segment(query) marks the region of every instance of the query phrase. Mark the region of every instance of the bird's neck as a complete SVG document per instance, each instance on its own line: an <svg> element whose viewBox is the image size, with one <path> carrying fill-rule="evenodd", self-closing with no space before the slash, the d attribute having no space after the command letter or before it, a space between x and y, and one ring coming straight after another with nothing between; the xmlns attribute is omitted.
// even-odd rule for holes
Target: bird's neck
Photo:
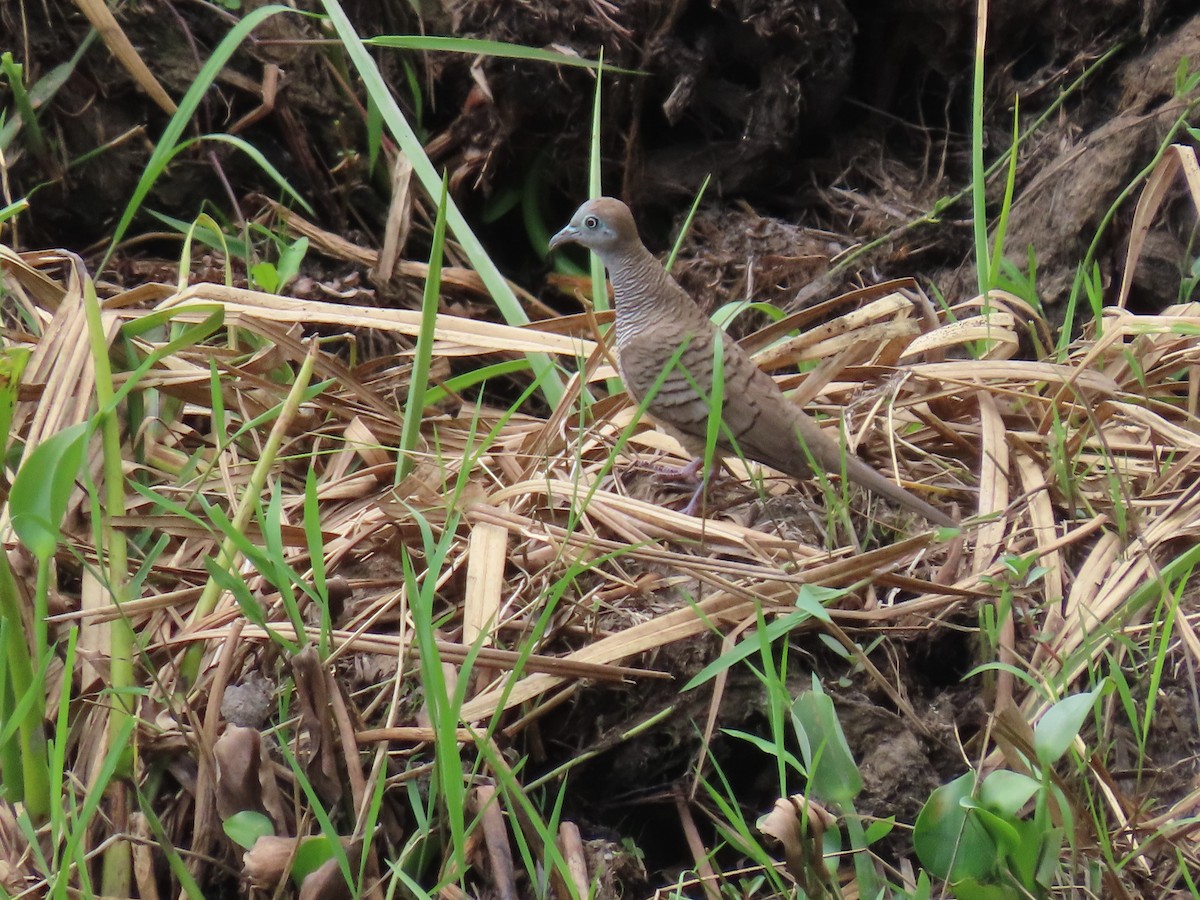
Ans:
<svg viewBox="0 0 1200 900"><path fill-rule="evenodd" d="M632 338L660 320L663 314L662 298L668 294L664 289L670 277L657 259L639 242L636 246L602 258L612 283L616 310L616 333L618 350Z"/></svg>

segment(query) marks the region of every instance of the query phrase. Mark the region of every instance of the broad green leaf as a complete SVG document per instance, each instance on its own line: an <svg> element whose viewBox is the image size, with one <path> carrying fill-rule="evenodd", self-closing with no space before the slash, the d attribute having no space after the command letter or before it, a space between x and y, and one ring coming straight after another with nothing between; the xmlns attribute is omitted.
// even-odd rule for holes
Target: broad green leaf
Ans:
<svg viewBox="0 0 1200 900"><path fill-rule="evenodd" d="M281 280L277 269L274 264L265 261L253 265L250 270L251 277L255 286L267 293L277 293Z"/></svg>
<svg viewBox="0 0 1200 900"><path fill-rule="evenodd" d="M1053 884L1059 868L1061 851L1066 833L1066 828L1056 827L1043 831L1038 863L1033 876L1035 883L1045 888L1049 887Z"/></svg>
<svg viewBox="0 0 1200 900"><path fill-rule="evenodd" d="M791 707L792 720L810 776L810 786L813 793L824 800L840 805L850 802L862 789L862 779L845 738L832 700L814 680L814 688L798 696Z"/></svg>
<svg viewBox="0 0 1200 900"><path fill-rule="evenodd" d="M334 844L323 835L304 839L299 846L294 858L290 875L296 885L300 886L306 877L314 872L330 859L334 858L335 852Z"/></svg>
<svg viewBox="0 0 1200 900"><path fill-rule="evenodd" d="M280 278L284 284L297 275L309 248L309 239L303 236L288 244L284 245L280 252L278 267Z"/></svg>
<svg viewBox="0 0 1200 900"><path fill-rule="evenodd" d="M88 424L80 423L55 434L35 447L24 459L14 481L9 500L13 528L21 542L41 561L49 559L56 549L61 531L61 524L72 489L83 461Z"/></svg>
<svg viewBox="0 0 1200 900"><path fill-rule="evenodd" d="M270 819L261 813L251 810L244 810L234 814L222 822L225 835L245 849L250 850L259 838L274 835L274 826Z"/></svg>
<svg viewBox="0 0 1200 900"><path fill-rule="evenodd" d="M975 773L969 772L934 790L918 815L913 834L913 845L919 859L934 877L945 880L983 877L995 869L998 851L995 842L979 822L962 804L962 800L969 800L975 783Z"/></svg>
<svg viewBox="0 0 1200 900"><path fill-rule="evenodd" d="M972 878L968 878L953 883L953 895L959 900L1020 900L1021 895L1013 887L984 883Z"/></svg>
<svg viewBox="0 0 1200 900"><path fill-rule="evenodd" d="M980 788L979 799L982 806L996 813L1010 817L1015 816L1020 810L1034 795L1040 786L1036 780L1023 774L1003 769L993 772L985 778Z"/></svg>
<svg viewBox="0 0 1200 900"><path fill-rule="evenodd" d="M1102 685L1090 692L1068 696L1051 707L1041 718L1034 729L1034 746L1038 760L1044 765L1051 765L1063 756L1074 740L1097 698L1106 686Z"/></svg>
<svg viewBox="0 0 1200 900"><path fill-rule="evenodd" d="M986 829L998 846L1001 853L1006 856L1016 851L1020 843L1020 836L1011 818L996 814L980 805L974 800L970 798L964 798L961 802L964 808L975 815L982 826Z"/></svg>
<svg viewBox="0 0 1200 900"><path fill-rule="evenodd" d="M1046 858L1052 859L1054 864L1048 873L1052 879L1057 868L1062 844L1063 830L1059 828L1048 828L1042 823L1026 820L1013 822L1020 838L1018 846L1009 852L1010 870L1026 889L1032 891L1036 890L1040 871L1044 869Z"/></svg>
<svg viewBox="0 0 1200 900"><path fill-rule="evenodd" d="M893 831L896 821L894 815L889 817L872 821L865 830L866 842L868 847L885 837Z"/></svg>

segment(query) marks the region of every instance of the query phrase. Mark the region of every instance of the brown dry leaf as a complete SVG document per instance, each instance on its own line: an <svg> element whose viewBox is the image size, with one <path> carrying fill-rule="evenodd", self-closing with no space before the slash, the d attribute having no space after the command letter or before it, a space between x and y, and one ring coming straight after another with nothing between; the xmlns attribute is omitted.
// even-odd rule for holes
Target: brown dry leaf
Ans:
<svg viewBox="0 0 1200 900"><path fill-rule="evenodd" d="M292 838L273 836L265 836L259 838L252 847L243 854L243 862L242 875L249 885L260 890L274 891L286 877L298 846L299 840Z"/></svg>
<svg viewBox="0 0 1200 900"><path fill-rule="evenodd" d="M1182 144L1173 144L1168 147L1147 180L1134 213L1129 242L1117 303L1118 307L1123 309L1128 299L1141 250L1154 218L1177 174L1183 174L1192 198L1193 206L1200 213L1200 167L1195 148Z"/></svg>
<svg viewBox="0 0 1200 900"><path fill-rule="evenodd" d="M338 771L337 758L337 741L329 711L330 706L328 676L315 648L310 644L292 657L292 665L300 711L300 727L308 741L301 759L308 777L317 793L329 804L336 803L342 795L343 783Z"/></svg>
<svg viewBox="0 0 1200 900"><path fill-rule="evenodd" d="M302 900L353 900L355 894L347 882L339 861L336 857L328 860L305 878L301 885L298 896ZM347 855L351 861L357 861L361 854L361 841L352 842L344 841Z"/></svg>
<svg viewBox="0 0 1200 900"><path fill-rule="evenodd" d="M508 831L495 787L491 785L478 785L469 792L470 809L481 818L484 841L487 852L487 862L484 868L488 873L490 882L500 900L516 900L518 895L511 847L509 841Z"/></svg>
<svg viewBox="0 0 1200 900"><path fill-rule="evenodd" d="M18 822L18 812L8 801L0 801L0 886L13 897L21 894L30 886L36 870L29 855L29 849Z"/></svg>
<svg viewBox="0 0 1200 900"><path fill-rule="evenodd" d="M176 105L142 59L132 43L119 24L104 0L75 0L76 4L96 29L118 62L127 70L134 80L167 115L174 115L177 109Z"/></svg>
<svg viewBox="0 0 1200 900"><path fill-rule="evenodd" d="M272 836L259 837L252 848L242 855L242 875L249 885L262 891L274 891L284 884L290 873L291 865L299 848L307 843L317 841L322 842L326 840L322 835L300 838ZM350 859L356 859L355 847L361 847L360 843L344 837L340 840ZM348 887L335 859L332 859L339 880L348 892ZM314 888L323 888L327 883L320 879L314 883ZM324 866L309 876L310 878L323 871ZM339 894L330 896L349 896ZM317 894L312 896L325 896Z"/></svg>
<svg viewBox="0 0 1200 900"><path fill-rule="evenodd" d="M216 803L219 816L224 820L241 811L252 811L266 814L260 783L262 752L261 736L258 729L229 725L213 747L216 767Z"/></svg>
<svg viewBox="0 0 1200 900"><path fill-rule="evenodd" d="M836 823L836 818L818 804L802 795L794 795L789 798L781 798L776 801L772 810L757 821L758 830L782 844L788 871L807 896L821 896L831 886L831 876L825 864L822 846L823 835L828 828Z"/></svg>
<svg viewBox="0 0 1200 900"><path fill-rule="evenodd" d="M398 151L392 167L392 197L385 226L383 247L380 251L374 277L376 281L385 283L391 279L406 244L412 221L414 198L410 192L413 170L412 162L403 151Z"/></svg>
<svg viewBox="0 0 1200 900"><path fill-rule="evenodd" d="M586 855L580 831L577 825L571 821L564 821L559 825L558 848L569 869L575 893L582 898L588 895L589 880Z"/></svg>

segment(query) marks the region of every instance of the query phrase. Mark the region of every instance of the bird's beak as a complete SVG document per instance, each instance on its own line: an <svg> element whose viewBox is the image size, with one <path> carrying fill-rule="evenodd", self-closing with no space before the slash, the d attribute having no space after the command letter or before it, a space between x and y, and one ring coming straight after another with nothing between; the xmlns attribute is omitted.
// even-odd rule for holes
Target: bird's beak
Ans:
<svg viewBox="0 0 1200 900"><path fill-rule="evenodd" d="M575 242L578 238L578 230L574 225L569 224L553 236L549 242L549 248L553 250L566 243L570 243Z"/></svg>

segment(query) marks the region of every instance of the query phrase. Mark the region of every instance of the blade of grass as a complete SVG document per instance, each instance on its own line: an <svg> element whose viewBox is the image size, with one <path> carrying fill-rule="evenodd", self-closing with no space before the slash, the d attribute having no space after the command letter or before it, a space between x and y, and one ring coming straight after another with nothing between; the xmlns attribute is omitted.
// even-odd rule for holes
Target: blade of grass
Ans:
<svg viewBox="0 0 1200 900"><path fill-rule="evenodd" d="M25 130L26 138L31 151L46 174L53 174L54 168L47 141L36 116L29 93L25 89L23 66L15 62L10 51L5 51L0 56L0 69L7 78L9 90L12 94L13 101Z"/></svg>
<svg viewBox="0 0 1200 900"><path fill-rule="evenodd" d="M603 50L601 50L599 63L596 74L596 82L593 101L589 162L589 198L594 200L603 196L601 161L601 144L600 140L602 100ZM604 267L599 257L595 254L589 254L592 289L592 300L595 310L603 312L609 309L607 284Z"/></svg>
<svg viewBox="0 0 1200 900"><path fill-rule="evenodd" d="M593 102L589 157L589 171L588 186L590 199L597 199L603 195L601 160L601 133L602 87L604 71L603 52L601 48L596 73L596 81ZM589 267L593 308L601 312L609 310L608 287L603 264L597 255L589 253ZM606 384L610 394L618 393L624 388L619 378L610 378ZM590 392L582 390L579 397L580 406L586 410L591 398Z"/></svg>
<svg viewBox="0 0 1200 900"><path fill-rule="evenodd" d="M279 13L295 11L279 5L269 5L248 13L226 35L202 67L165 128L119 220L98 270L102 270L121 241L154 183L163 173L186 127L192 120L205 93L219 75L233 54L251 32L265 20Z"/></svg>
<svg viewBox="0 0 1200 900"><path fill-rule="evenodd" d="M282 407L255 466L233 520L233 529L243 532L252 516L256 501L262 496L268 476L275 464L289 426L298 411L310 381L316 357L317 343L313 342ZM216 579L210 577L188 620L188 626L193 626L213 611L222 589ZM198 644L189 648L181 665L180 677L185 685L195 684L204 647ZM222 543L216 559L219 568L231 574L235 571L237 556L234 539L228 534Z"/></svg>
<svg viewBox="0 0 1200 900"><path fill-rule="evenodd" d="M93 28L83 39L70 60L53 68L29 88L28 95L30 103L35 110L53 98L60 88L70 79L83 56L99 35ZM23 117L12 117L0 127L0 151L7 150L13 140L24 124Z"/></svg>
<svg viewBox="0 0 1200 900"><path fill-rule="evenodd" d="M325 565L324 543L320 525L320 510L316 469L313 465L306 475L302 522L309 556L313 593L321 614L319 655L323 660L327 658L331 648L330 635L333 625L330 607Z"/></svg>
<svg viewBox="0 0 1200 900"><path fill-rule="evenodd" d="M440 298L441 274L446 228L446 216L448 201L448 177L444 172L429 261L429 268L423 291L421 323L414 353L400 441L395 479L397 484L412 472L415 462L414 454L419 439L431 364L432 352Z"/></svg>
<svg viewBox="0 0 1200 900"><path fill-rule="evenodd" d="M401 148L408 156L419 179L430 197L437 196L441 179L409 122L397 104L375 62L360 39L338 0L321 0L331 22L366 89ZM448 226L485 284L506 322L510 324L526 324L529 320L519 301L478 239L452 198L448 196L446 213ZM545 353L530 353L528 357L537 377L541 379L541 389L547 401L555 406L564 394L564 384L554 363Z"/></svg>
<svg viewBox="0 0 1200 900"><path fill-rule="evenodd" d="M459 711L452 702L443 670L435 632L434 611L438 577L454 540L457 516L453 515L439 538L435 538L428 520L413 509L413 517L420 530L424 552L424 577L420 578L417 564L405 546L400 549L405 585L411 607L426 708L438 738L434 741L435 761L435 784L439 787L438 797L448 825L454 862L453 870L459 880L464 879L467 869L466 791L463 782L461 751L456 739Z"/></svg>
<svg viewBox="0 0 1200 900"><path fill-rule="evenodd" d="M975 37L972 91L972 132L971 155L973 227L979 293L987 297L990 289L989 276L991 271L990 254L987 237L986 176L983 159L984 95L984 67L986 43L988 5L987 0L976 0L977 17Z"/></svg>
<svg viewBox="0 0 1200 900"><path fill-rule="evenodd" d="M668 257L664 263L664 267L669 273L673 266L683 242L690 228L711 179L711 174L706 174L705 178L697 192L692 205L681 227Z"/></svg>
<svg viewBox="0 0 1200 900"><path fill-rule="evenodd" d="M444 36L408 35L383 35L362 40L367 45L409 50L454 52L482 56L541 62L598 70L602 67L603 48L601 48L601 60L595 61L558 51L492 40ZM621 74L649 74L640 70L609 68Z"/></svg>

